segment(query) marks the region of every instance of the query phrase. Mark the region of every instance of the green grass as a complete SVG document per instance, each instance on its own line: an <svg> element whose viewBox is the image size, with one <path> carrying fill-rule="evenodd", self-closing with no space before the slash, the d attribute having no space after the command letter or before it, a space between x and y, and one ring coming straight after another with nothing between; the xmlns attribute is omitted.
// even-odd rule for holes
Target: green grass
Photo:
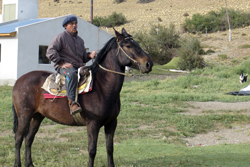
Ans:
<svg viewBox="0 0 250 167"><path fill-rule="evenodd" d="M244 62L237 66L225 66L207 67L203 69L196 70L190 74L181 75L175 78L168 78L164 80L153 79L145 81L141 80L125 82L121 92L121 110L118 120L118 124L114 140L115 144L115 152L114 154L116 166L120 167L175 166L248 166L249 163L248 158L250 149L249 144L243 144L231 145L223 144L214 146L198 147L190 148L186 147L184 138L193 136L215 130L219 127L230 128L235 124L250 124L250 116L243 114L249 110L239 110L235 111L229 110L220 111L206 110L202 111L200 115L187 115L183 114L191 107L187 102L192 101L211 101L232 102L249 101L249 96L233 96L225 94L231 91L236 91L248 85L249 83L239 84L239 79L238 72L249 73L249 57ZM87 148L87 136L86 127L75 128L72 132L68 130L69 126L57 125L51 121L45 118L33 145L33 158L35 166L51 166L55 167L68 166L87 166L88 157ZM14 160L14 136L12 132L13 115L11 110L12 100L11 95L13 87L3 86L0 89L0 166L8 167L13 166ZM98 140L98 149L95 166L99 167L106 166L106 160L105 137L103 128L101 128ZM24 144L22 150L22 162L24 165ZM157 71L157 67L162 68L167 68L163 66L155 66L153 70ZM48 127L44 125L53 125Z"/></svg>
<svg viewBox="0 0 250 167"><path fill-rule="evenodd" d="M227 59L228 58L226 54L218 54L219 61L220 60L222 60L223 61Z"/></svg>
<svg viewBox="0 0 250 167"><path fill-rule="evenodd" d="M181 57L174 57L170 62L164 65L164 68L171 69L177 69L177 65L180 58Z"/></svg>
<svg viewBox="0 0 250 167"><path fill-rule="evenodd" d="M115 152L114 157L116 166L121 167L126 167L130 166L137 167L141 166L149 167L154 166L158 167L173 166L221 166L225 167L236 166L248 166L249 162L248 161L249 157L250 145L246 144L231 145L224 144L206 147L186 147L181 145L169 144L166 140L168 139L152 139L142 138L140 139L127 139L114 146ZM85 142L64 142L58 143L51 141L47 141L39 139L35 141L33 149L38 151L33 151L34 163L35 166L47 167L76 166L87 166L88 155L86 153L86 146ZM13 166L13 162L14 156L12 152L15 150L6 143L0 146L1 152L1 164L6 167ZM106 166L106 152L105 147L102 143L98 148L95 164L98 167ZM1 143L7 140L12 140L8 137L0 139Z"/></svg>
<svg viewBox="0 0 250 167"><path fill-rule="evenodd" d="M245 45L241 45L237 48L241 49L245 49L250 48L250 45L248 44L243 44Z"/></svg>

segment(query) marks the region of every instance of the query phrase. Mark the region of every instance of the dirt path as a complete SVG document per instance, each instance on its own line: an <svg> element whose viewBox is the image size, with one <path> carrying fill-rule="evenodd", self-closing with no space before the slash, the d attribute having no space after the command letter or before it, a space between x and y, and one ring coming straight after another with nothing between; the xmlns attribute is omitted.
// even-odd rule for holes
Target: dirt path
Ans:
<svg viewBox="0 0 250 167"><path fill-rule="evenodd" d="M220 144L233 144L246 143L246 142L250 143L250 125L246 124L234 124L231 129L220 128L220 129L213 131L211 131L206 134L198 134L193 137L190 137L183 139L187 141L186 145L190 147L195 146L206 146ZM205 114L201 112L203 111L223 111L221 110L227 111L231 110L232 111L237 111L242 110L241 114L244 114L249 115L250 113L250 101L248 102L227 103L223 102L189 102L192 108L188 108L187 112L183 114L192 115L198 115Z"/></svg>
<svg viewBox="0 0 250 167"><path fill-rule="evenodd" d="M250 101L246 102L238 102L234 103L216 102L188 102L189 104L192 108L188 108L188 111L184 114L192 115L196 115L203 114L202 111L207 111L211 110L216 111L220 110L235 111L244 110L244 111L240 113L249 114L250 114Z"/></svg>
<svg viewBox="0 0 250 167"><path fill-rule="evenodd" d="M187 143L186 145L190 147L195 146L206 146L220 144L233 144L246 143L250 143L250 125L236 125L231 128L233 129L220 129L215 131L209 132L206 134L198 134L194 136L196 137L191 137L184 139Z"/></svg>

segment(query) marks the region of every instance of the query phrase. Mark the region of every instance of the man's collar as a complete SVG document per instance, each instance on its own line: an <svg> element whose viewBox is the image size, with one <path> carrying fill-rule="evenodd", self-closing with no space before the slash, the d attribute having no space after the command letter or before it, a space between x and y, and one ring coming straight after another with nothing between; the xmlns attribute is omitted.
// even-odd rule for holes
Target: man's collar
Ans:
<svg viewBox="0 0 250 167"><path fill-rule="evenodd" d="M75 33L71 33L67 30L64 30L72 36L75 37L78 35L78 31Z"/></svg>

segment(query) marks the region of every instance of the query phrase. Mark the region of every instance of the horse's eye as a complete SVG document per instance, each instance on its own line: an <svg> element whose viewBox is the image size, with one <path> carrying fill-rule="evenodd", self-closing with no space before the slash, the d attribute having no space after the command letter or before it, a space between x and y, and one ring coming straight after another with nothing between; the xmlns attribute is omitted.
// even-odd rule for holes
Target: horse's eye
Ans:
<svg viewBox="0 0 250 167"><path fill-rule="evenodd" d="M126 45L127 48L131 48L131 46L130 45Z"/></svg>

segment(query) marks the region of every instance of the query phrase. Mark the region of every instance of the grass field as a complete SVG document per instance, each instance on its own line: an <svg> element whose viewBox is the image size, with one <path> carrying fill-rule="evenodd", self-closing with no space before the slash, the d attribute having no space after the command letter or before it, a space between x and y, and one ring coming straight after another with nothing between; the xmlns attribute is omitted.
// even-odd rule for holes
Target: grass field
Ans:
<svg viewBox="0 0 250 167"><path fill-rule="evenodd" d="M150 80L141 80L125 82L121 94L121 101L122 105L121 112L118 118L118 125L114 141L115 145L115 149L114 156L116 165L122 167L129 167L135 166L140 167L157 166L161 167L170 166L249 166L249 159L250 143L234 144L225 144L202 147L187 147L184 138L202 134L221 128L230 128L235 124L250 124L250 115L248 110L243 113L239 110L214 112L206 111L201 115L186 115L187 108L193 108L186 102L191 101L211 101L232 102L249 101L249 96L233 96L225 94L230 91L236 91L248 84L239 84L237 72L242 71L247 72L250 61L246 57L246 61L237 67L223 65L194 71L190 74L182 75L174 79L170 78L163 80L152 79ZM36 137L33 147L33 158L35 166L49 166L53 167L72 166L87 166L88 157L87 148L87 133L85 127L70 127L54 124L52 121L45 119ZM14 160L14 136L12 132L12 125L13 119L11 108L12 103L11 98L12 87L2 86L0 92L0 166L8 167L13 166ZM100 132L98 143L98 149L95 166L99 167L106 166L106 154L103 127ZM22 149L22 162L24 162L24 146ZM153 73L157 73L154 68Z"/></svg>

